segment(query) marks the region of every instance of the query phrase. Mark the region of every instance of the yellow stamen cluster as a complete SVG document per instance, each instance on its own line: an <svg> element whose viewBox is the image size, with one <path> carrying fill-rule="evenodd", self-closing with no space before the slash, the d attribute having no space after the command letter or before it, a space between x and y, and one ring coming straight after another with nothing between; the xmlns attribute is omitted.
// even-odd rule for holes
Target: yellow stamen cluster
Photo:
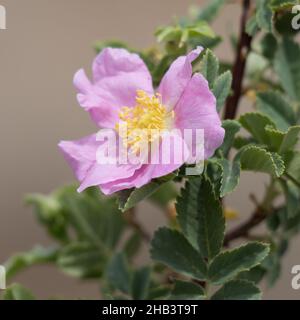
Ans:
<svg viewBox="0 0 300 320"><path fill-rule="evenodd" d="M142 146L142 144L151 142L159 136L159 131L167 129L171 118L175 118L173 112L168 112L162 103L160 95L158 94L150 96L143 90L137 90L136 101L136 105L133 107L123 107L120 112L119 115L121 122L116 125L116 129L128 147L134 152L138 152Z"/></svg>

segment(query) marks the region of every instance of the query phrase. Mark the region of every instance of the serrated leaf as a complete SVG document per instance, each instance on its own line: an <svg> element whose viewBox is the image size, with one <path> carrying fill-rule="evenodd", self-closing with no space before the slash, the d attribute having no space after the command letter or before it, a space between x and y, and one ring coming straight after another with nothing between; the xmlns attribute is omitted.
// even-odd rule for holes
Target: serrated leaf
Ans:
<svg viewBox="0 0 300 320"><path fill-rule="evenodd" d="M176 207L178 216L177 218L183 233L193 246L198 249L202 256L211 259L221 250L224 236L225 226L225 221L220 203L214 193L213 188L209 180L204 177L190 178L177 201Z"/></svg>
<svg viewBox="0 0 300 320"><path fill-rule="evenodd" d="M64 271L67 274L75 277L84 278L99 278L102 274L104 270L107 258L104 252L98 247L90 243L86 242L73 242L64 247L61 251L58 257L57 263L60 269Z"/></svg>
<svg viewBox="0 0 300 320"><path fill-rule="evenodd" d="M279 153L284 153L294 148L294 146L298 143L300 128L300 126L293 126L289 128L287 132L284 136L283 140L280 146Z"/></svg>
<svg viewBox="0 0 300 320"><path fill-rule="evenodd" d="M209 84L210 88L212 88L216 79L218 75L219 66L219 62L217 58L212 52L210 49L207 49L203 58L200 65L200 71L205 78L206 78Z"/></svg>
<svg viewBox="0 0 300 320"><path fill-rule="evenodd" d="M150 275L151 269L148 267L143 267L134 272L132 279L131 288L131 294L133 299L136 300L144 300L148 296L150 283Z"/></svg>
<svg viewBox="0 0 300 320"><path fill-rule="evenodd" d="M279 154L283 154L293 149L297 143L299 138L300 126L295 126L289 127L288 131L287 132L283 132L267 126L265 129L267 134L268 134L270 143L269 147L274 151L278 152Z"/></svg>
<svg viewBox="0 0 300 320"><path fill-rule="evenodd" d="M268 255L269 251L269 246L266 244L255 242L253 242L237 248L223 252L214 258L209 267L208 276L211 282L215 284L222 284L233 278L241 272L252 268L257 265Z"/></svg>
<svg viewBox="0 0 300 320"><path fill-rule="evenodd" d="M258 287L256 287L253 283L243 280L233 280L229 282L228 282L221 288L212 296L211 300L257 300L261 299L261 293Z"/></svg>
<svg viewBox="0 0 300 320"><path fill-rule="evenodd" d="M284 163L281 157L277 153L273 153L269 152L264 149L257 146L249 146L244 149L241 153L240 157L241 165L241 169L245 170L268 173L269 174L276 177L280 177L284 172L285 168Z"/></svg>
<svg viewBox="0 0 300 320"><path fill-rule="evenodd" d="M256 284L260 282L263 278L266 272L266 270L262 267L259 265L247 271L244 271L238 274L237 279L249 281Z"/></svg>
<svg viewBox="0 0 300 320"><path fill-rule="evenodd" d="M200 286L196 284L191 282L183 281L176 280L175 283L174 287L169 298L169 299L174 300L200 300L204 299L206 295L204 289Z"/></svg>
<svg viewBox="0 0 300 320"><path fill-rule="evenodd" d="M222 122L222 126L225 130L225 135L223 143L221 147L219 148L222 152L225 157L227 157L228 153L234 142L234 140L236 133L238 133L241 127L240 123L238 121L234 120L225 120Z"/></svg>
<svg viewBox="0 0 300 320"><path fill-rule="evenodd" d="M216 164L217 164L221 167L222 173L221 185L220 190L220 197L223 197L228 194L234 191L238 184L240 177L240 172L241 168L240 159L236 158L231 162L224 158L222 159L216 159Z"/></svg>
<svg viewBox="0 0 300 320"><path fill-rule="evenodd" d="M275 69L279 77L279 79L283 87L288 94L293 100L298 101L300 100L300 58L299 60L300 53L300 49L299 45L289 38L284 36L281 43L279 46L275 56L274 63Z"/></svg>
<svg viewBox="0 0 300 320"><path fill-rule="evenodd" d="M11 286L7 288L4 294L3 299L4 300L35 300L35 298L31 292L30 291L19 284L12 284Z"/></svg>
<svg viewBox="0 0 300 320"><path fill-rule="evenodd" d="M231 89L232 79L232 75L230 71L227 71L222 74L218 76L214 83L212 90L217 102L217 110L219 113L224 105L225 101L229 94Z"/></svg>
<svg viewBox="0 0 300 320"><path fill-rule="evenodd" d="M239 121L246 130L251 133L254 138L259 142L263 144L269 144L269 138L265 131L265 127L267 126L274 127L275 129L275 124L272 122L270 118L260 113L254 112L250 113L246 113L244 114L240 117Z"/></svg>
<svg viewBox="0 0 300 320"><path fill-rule="evenodd" d="M160 262L165 264L179 273L183 275L201 280L206 280L207 267L202 257L186 239L182 234L177 231L166 228L160 228L155 234L151 244L151 255L152 259Z"/></svg>
<svg viewBox="0 0 300 320"><path fill-rule="evenodd" d="M292 125L296 125L296 116L291 105L284 99L281 93L274 91L269 91L267 92L261 92L257 94L257 102L256 106L259 111L270 118L274 123L279 130L286 131Z"/></svg>

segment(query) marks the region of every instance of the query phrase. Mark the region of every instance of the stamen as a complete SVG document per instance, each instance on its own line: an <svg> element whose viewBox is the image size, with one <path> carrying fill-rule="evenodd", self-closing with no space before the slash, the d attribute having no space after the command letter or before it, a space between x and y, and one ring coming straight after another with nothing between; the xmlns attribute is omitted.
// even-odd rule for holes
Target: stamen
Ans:
<svg viewBox="0 0 300 320"><path fill-rule="evenodd" d="M160 94L157 94L150 96L143 90L137 90L136 105L132 108L126 106L122 108L119 114L119 117L122 122L116 124L116 130L123 139L125 144L135 153L139 152L142 145L153 141L161 136L159 135L151 133L151 131L156 130L160 131L168 128L170 124L170 120L174 119L174 111L168 112L166 108L162 103ZM142 131L142 133L138 133Z"/></svg>

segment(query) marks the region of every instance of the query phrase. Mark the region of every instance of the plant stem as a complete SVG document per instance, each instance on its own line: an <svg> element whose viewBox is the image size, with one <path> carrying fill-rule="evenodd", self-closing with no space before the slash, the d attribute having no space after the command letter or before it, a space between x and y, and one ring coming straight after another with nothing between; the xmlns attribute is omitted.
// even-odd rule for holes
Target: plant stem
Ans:
<svg viewBox="0 0 300 320"><path fill-rule="evenodd" d="M300 187L300 182L293 177L293 176L286 172L284 175L285 175L287 179L291 180L299 189Z"/></svg>
<svg viewBox="0 0 300 320"><path fill-rule="evenodd" d="M254 227L258 225L263 221L264 221L267 216L267 212L265 212L262 208L258 207L256 209L249 219L235 229L229 232L225 237L224 242L224 246L228 246L231 241L238 238L243 237L247 237L250 230Z"/></svg>
<svg viewBox="0 0 300 320"><path fill-rule="evenodd" d="M263 200L262 200L261 204L257 204L257 206L255 210L249 219L228 233L225 237L224 242L224 246L228 246L231 241L238 238L243 237L248 237L250 230L261 223L261 222L265 220L268 215L272 214L275 210L270 206L273 200L276 195L276 190L274 184L274 180L272 179L269 186L267 187L265 195Z"/></svg>
<svg viewBox="0 0 300 320"><path fill-rule="evenodd" d="M243 0L243 11L241 19L240 30L240 34L237 51L236 57L233 69L232 95L228 97L225 108L225 112L224 119L233 119L235 118L239 102L241 97L242 91L242 85L245 69L247 56L251 48L252 37L246 33L246 24L249 16L250 10L250 0Z"/></svg>

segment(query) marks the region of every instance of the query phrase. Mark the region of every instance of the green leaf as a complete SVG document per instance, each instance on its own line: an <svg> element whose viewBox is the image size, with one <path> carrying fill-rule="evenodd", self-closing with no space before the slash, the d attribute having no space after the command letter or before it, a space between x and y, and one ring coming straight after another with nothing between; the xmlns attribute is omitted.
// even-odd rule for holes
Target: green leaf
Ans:
<svg viewBox="0 0 300 320"><path fill-rule="evenodd" d="M57 262L58 266L67 274L75 277L84 278L99 278L103 273L106 264L107 258L104 252L98 247L90 243L86 242L75 242L71 243L63 248L60 253Z"/></svg>
<svg viewBox="0 0 300 320"><path fill-rule="evenodd" d="M266 270L262 267L259 265L247 271L244 271L238 274L237 279L241 280L245 280L256 284L260 282L263 278L266 272Z"/></svg>
<svg viewBox="0 0 300 320"><path fill-rule="evenodd" d="M210 280L213 284L222 284L233 278L239 274L240 272L248 270L259 264L269 253L269 246L266 244L255 242L253 242L237 248L223 252L214 258L209 267L208 276Z"/></svg>
<svg viewBox="0 0 300 320"><path fill-rule="evenodd" d="M209 25L204 21L199 21L194 24L195 25L190 25L186 26L183 30L188 30L188 37L191 38L199 38L201 39L202 37L213 38L215 37L215 34Z"/></svg>
<svg viewBox="0 0 300 320"><path fill-rule="evenodd" d="M300 126L293 126L289 128L287 132L284 136L283 140L280 146L279 153L284 153L295 147L295 145L297 145L299 137L300 127Z"/></svg>
<svg viewBox="0 0 300 320"><path fill-rule="evenodd" d="M222 126L225 130L225 135L223 143L221 147L219 148L222 152L225 157L227 157L228 153L234 142L234 140L236 133L238 133L241 127L240 123L238 121L234 120L225 120L222 122Z"/></svg>
<svg viewBox="0 0 300 320"><path fill-rule="evenodd" d="M55 192L54 194L47 196L39 194L32 194L25 197L25 202L33 206L35 215L40 223L45 226L48 232L53 238L58 240L64 242L68 240L67 229L67 219L61 201L59 201L58 196Z"/></svg>
<svg viewBox="0 0 300 320"><path fill-rule="evenodd" d="M186 237L195 248L199 250L203 257L210 259L217 255L221 249L223 242L225 227L225 221L220 203L214 193L213 188L209 180L203 177L202 178L196 177L198 178L190 178L177 201L176 207L178 216L178 221L183 232Z"/></svg>
<svg viewBox="0 0 300 320"><path fill-rule="evenodd" d="M85 241L90 242L102 248L103 252L115 248L124 230L125 223L120 211L118 209L114 198L101 196L98 190L91 188L82 193L70 193L62 195L62 200L70 223L75 230L77 237L80 241Z"/></svg>
<svg viewBox="0 0 300 320"><path fill-rule="evenodd" d="M267 126L265 130L266 130L266 132L269 136L270 146L273 150L281 154L283 154L293 149L297 143L299 138L300 126L295 126L289 127L288 131L287 132L283 132Z"/></svg>
<svg viewBox="0 0 300 320"><path fill-rule="evenodd" d="M217 58L212 52L210 49L207 49L204 55L200 65L200 71L207 80L211 89L212 87L213 89L214 83L218 75L219 66L219 62Z"/></svg>
<svg viewBox="0 0 300 320"><path fill-rule="evenodd" d="M217 15L222 7L225 3L226 0L211 0L207 6L202 9L202 7L200 10L197 16L197 20L204 20L208 22L211 22Z"/></svg>
<svg viewBox="0 0 300 320"><path fill-rule="evenodd" d="M37 246L30 251L22 253L19 253L11 257L5 264L6 271L6 275L7 279L11 278L21 271L33 265L38 264L55 262L57 257L58 249L56 248L46 248L39 246Z"/></svg>
<svg viewBox="0 0 300 320"><path fill-rule="evenodd" d="M289 38L284 36L281 43L278 48L275 58L274 63L275 69L278 75L282 85L285 90L292 99L296 101L300 101L300 58L299 60L300 53L300 49L299 45Z"/></svg>
<svg viewBox="0 0 300 320"><path fill-rule="evenodd" d="M166 27L161 27L156 30L155 35L156 37L158 42L174 41L178 41L179 40L181 36L182 30L180 27L181 26L168 26Z"/></svg>
<svg viewBox="0 0 300 320"><path fill-rule="evenodd" d="M134 300L144 300L148 296L150 283L150 273L151 269L148 267L144 267L134 272L131 287L131 294Z"/></svg>
<svg viewBox="0 0 300 320"><path fill-rule="evenodd" d="M283 98L282 93L277 92L273 91L266 92L262 92L257 94L257 104L256 106L259 111L270 118L274 123L279 130L285 131L292 125L296 125L296 116L291 105Z"/></svg>
<svg viewBox="0 0 300 320"><path fill-rule="evenodd" d="M266 125L267 126L274 127L275 129L275 125L271 120L271 119L264 115L260 113L256 113L252 112L253 113L246 113L241 116L239 120L239 121L246 130L251 133L254 138L259 142L263 143L264 144L269 144L269 138L265 130Z"/></svg>
<svg viewBox="0 0 300 320"><path fill-rule="evenodd" d="M258 26L265 31L270 32L272 32L272 25L273 13L269 5L269 0L257 0L256 3L256 18Z"/></svg>
<svg viewBox="0 0 300 320"><path fill-rule="evenodd" d="M132 274L130 272L125 255L122 253L116 253L112 258L107 267L106 276L109 282L109 284L113 286L113 288L119 290L124 293L129 294L131 289Z"/></svg>
<svg viewBox="0 0 300 320"><path fill-rule="evenodd" d="M291 6L289 10L278 10L281 12L276 15L276 17L274 25L276 32L276 34L281 36L284 37L288 37L292 38L297 36L299 32L299 28L293 28L295 22L298 26L299 20L297 15L298 11L297 9L294 14L292 11L292 7Z"/></svg>
<svg viewBox="0 0 300 320"><path fill-rule="evenodd" d="M151 255L152 259L160 262L165 264L179 273L183 275L201 280L205 280L206 276L207 268L205 263L202 257L193 247L186 239L182 234L177 231L166 228L160 228L155 234L151 244Z"/></svg>
<svg viewBox="0 0 300 320"><path fill-rule="evenodd" d="M261 43L261 49L263 56L267 58L268 59L273 60L274 57L277 50L277 41L275 36L271 33L267 33L262 39L260 45Z"/></svg>
<svg viewBox="0 0 300 320"><path fill-rule="evenodd" d="M274 251L272 252L271 252L267 258L263 261L262 266L267 270L266 274L266 278L268 287L273 287L280 275L281 271L281 267L280 258L278 254L278 252Z"/></svg>
<svg viewBox="0 0 300 320"><path fill-rule="evenodd" d="M148 184L139 188L124 190L117 193L119 204L119 208L122 212L126 211L130 209L136 205L141 201L149 197L150 196L162 186L162 184L158 182L154 181L153 181Z"/></svg>
<svg viewBox="0 0 300 320"><path fill-rule="evenodd" d="M249 146L244 149L241 153L240 158L241 164L241 168L244 170L267 173L275 177L280 177L284 172L285 168L284 163L281 157L277 153L273 153L269 152L264 149L257 146Z"/></svg>
<svg viewBox="0 0 300 320"><path fill-rule="evenodd" d="M176 280L175 283L174 287L169 298L172 300L202 300L204 299L206 295L204 289L200 286L194 283L185 281Z"/></svg>
<svg viewBox="0 0 300 320"><path fill-rule="evenodd" d="M230 71L227 71L222 74L218 76L214 83L212 90L217 102L217 109L219 113L224 105L225 101L229 94L231 89L232 79L232 75Z"/></svg>
<svg viewBox="0 0 300 320"><path fill-rule="evenodd" d="M213 295L211 299L214 300L257 300L261 299L261 293L258 287L256 287L253 283L243 280L233 280L229 282L228 282Z"/></svg>
<svg viewBox="0 0 300 320"><path fill-rule="evenodd" d="M220 159L216 159L215 162L218 166L219 165L222 171L222 175L220 191L220 197L224 197L225 195L230 193L234 191L238 184L240 177L240 173L241 167L240 160L237 156L232 162L224 158Z"/></svg>
<svg viewBox="0 0 300 320"><path fill-rule="evenodd" d="M19 284L13 284L9 287L8 287L4 293L3 298L5 300L35 300L35 298L31 292L30 291Z"/></svg>

